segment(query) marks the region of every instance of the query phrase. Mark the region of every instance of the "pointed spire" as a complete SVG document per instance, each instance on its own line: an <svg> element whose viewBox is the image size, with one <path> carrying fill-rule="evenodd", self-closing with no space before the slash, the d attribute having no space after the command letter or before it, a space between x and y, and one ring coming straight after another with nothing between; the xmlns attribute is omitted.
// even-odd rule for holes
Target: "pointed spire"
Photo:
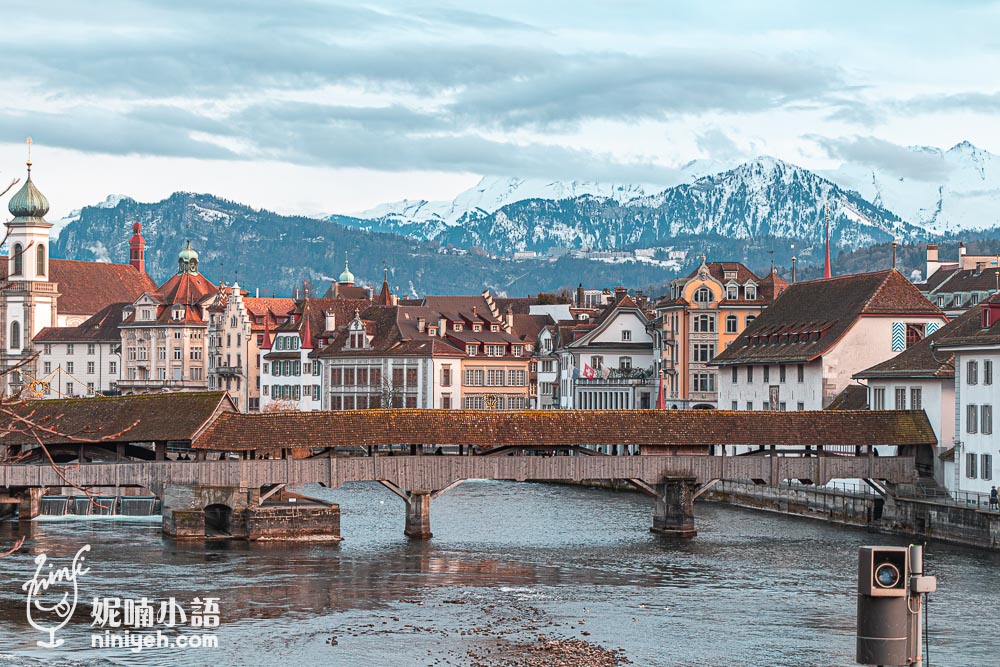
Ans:
<svg viewBox="0 0 1000 667"><path fill-rule="evenodd" d="M310 319L308 311L304 308L303 311L304 326L301 332L302 346L301 344L302 349L306 349L310 350L313 349L311 328L310 323Z"/></svg>
<svg viewBox="0 0 1000 667"><path fill-rule="evenodd" d="M384 270L384 277L381 290L374 302L378 305L392 305L392 293L388 283L387 274L388 272L386 267Z"/></svg>
<svg viewBox="0 0 1000 667"><path fill-rule="evenodd" d="M265 326L264 330L263 341L260 347L263 350L270 350L272 346L269 322L270 310L265 310L264 321Z"/></svg>
<svg viewBox="0 0 1000 667"><path fill-rule="evenodd" d="M830 247L830 229L829 222L828 205L824 203L825 221L825 253L824 278L832 278L831 256Z"/></svg>

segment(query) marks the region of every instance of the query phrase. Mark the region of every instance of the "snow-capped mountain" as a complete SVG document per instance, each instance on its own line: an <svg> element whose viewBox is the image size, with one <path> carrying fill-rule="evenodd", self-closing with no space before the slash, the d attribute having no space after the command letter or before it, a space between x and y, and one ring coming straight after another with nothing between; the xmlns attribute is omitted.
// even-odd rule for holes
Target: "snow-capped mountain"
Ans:
<svg viewBox="0 0 1000 667"><path fill-rule="evenodd" d="M998 157L964 141L947 150L929 147L910 147L913 159L909 169L910 175L901 175L884 168L876 168L856 163L846 163L836 170L824 175L843 186L857 191L868 200L895 213L908 222L934 233L944 233L1000 227L1000 161Z"/></svg>
<svg viewBox="0 0 1000 667"><path fill-rule="evenodd" d="M690 174L711 173L654 194L636 194L646 189L615 187L613 197L597 193L566 197L538 197L507 203L492 211L480 206L471 211L456 199L449 210L449 217L423 218L419 209L364 219L331 216L331 220L372 231L390 232L465 248L479 246L492 253L507 254L517 251L549 252L559 248L607 251L668 246L677 238L718 236L730 239L769 238L819 240L824 219L824 205L828 205L834 241L843 246L865 245L919 232L890 212L810 171L771 157L762 157L720 173L712 173L723 165L697 162L686 165ZM549 183L547 190L567 195L573 188L558 189ZM528 192L516 190L504 192L507 200Z"/></svg>

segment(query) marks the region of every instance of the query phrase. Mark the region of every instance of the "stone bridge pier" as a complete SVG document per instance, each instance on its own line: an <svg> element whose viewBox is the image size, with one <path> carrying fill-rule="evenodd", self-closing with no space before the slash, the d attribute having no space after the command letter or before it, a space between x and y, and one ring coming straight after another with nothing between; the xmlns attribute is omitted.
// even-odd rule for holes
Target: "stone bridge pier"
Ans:
<svg viewBox="0 0 1000 667"><path fill-rule="evenodd" d="M416 489L412 490L403 489L393 482L386 480L378 480L382 485L398 496L405 502L406 512L404 534L408 537L416 539L428 539L433 537L430 520L431 501L439 497L443 494L461 484L464 480L456 480L439 490Z"/></svg>
<svg viewBox="0 0 1000 667"><path fill-rule="evenodd" d="M667 479L654 487L655 508L653 514L651 531L667 536L682 538L692 538L697 535L693 510L693 503L699 485L694 478L673 478Z"/></svg>

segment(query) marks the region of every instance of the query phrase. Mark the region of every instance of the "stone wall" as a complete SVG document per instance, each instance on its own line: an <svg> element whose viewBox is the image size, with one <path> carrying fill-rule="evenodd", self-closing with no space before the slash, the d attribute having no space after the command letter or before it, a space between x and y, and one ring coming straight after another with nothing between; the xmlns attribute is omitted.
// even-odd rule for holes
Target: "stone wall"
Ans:
<svg viewBox="0 0 1000 667"><path fill-rule="evenodd" d="M703 499L727 503L738 506L818 519L838 524L864 527L875 532L907 535L985 549L1000 551L1000 513L986 511L968 506L921 500L846 493L817 487L791 486L772 487L736 482L723 482L702 496Z"/></svg>

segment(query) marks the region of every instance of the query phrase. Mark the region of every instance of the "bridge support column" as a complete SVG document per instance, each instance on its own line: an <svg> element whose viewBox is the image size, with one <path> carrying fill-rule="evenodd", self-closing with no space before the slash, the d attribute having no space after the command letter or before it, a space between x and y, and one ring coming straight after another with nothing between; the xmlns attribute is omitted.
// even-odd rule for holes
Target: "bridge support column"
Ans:
<svg viewBox="0 0 1000 667"><path fill-rule="evenodd" d="M18 522L26 522L30 521L41 514L41 499L46 489L39 487L30 487L25 490L18 506Z"/></svg>
<svg viewBox="0 0 1000 667"><path fill-rule="evenodd" d="M657 486L656 506L654 511L651 531L672 537L687 538L692 538L697 535L693 511L693 501L697 486L696 480L692 478L674 478L665 480Z"/></svg>
<svg viewBox="0 0 1000 667"><path fill-rule="evenodd" d="M431 491L423 490L408 491L406 502L406 517L404 534L409 537L419 539L427 539L433 536L430 525L430 512L432 496Z"/></svg>

